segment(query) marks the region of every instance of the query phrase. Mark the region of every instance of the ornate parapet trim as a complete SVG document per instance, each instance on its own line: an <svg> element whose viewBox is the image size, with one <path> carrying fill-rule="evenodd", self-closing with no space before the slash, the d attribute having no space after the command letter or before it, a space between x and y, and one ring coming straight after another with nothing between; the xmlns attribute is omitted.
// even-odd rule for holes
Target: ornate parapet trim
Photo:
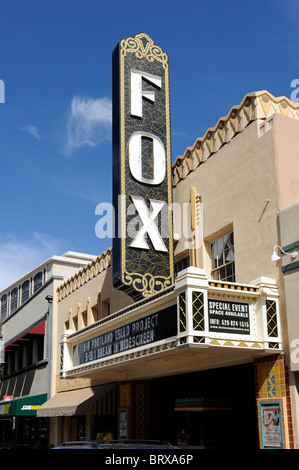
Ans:
<svg viewBox="0 0 299 470"><path fill-rule="evenodd" d="M178 156L172 167L173 188L199 165L205 161L221 148L225 144L231 141L235 135L241 132L252 122L258 120L265 120L275 113L278 113L295 119L299 119L299 103L295 103L285 97L275 97L267 91L265 90L247 94L239 105L232 107L228 114L224 117L220 118L215 126L207 130L203 137L196 140L192 147L188 147L182 156Z"/></svg>
<svg viewBox="0 0 299 470"><path fill-rule="evenodd" d="M80 270L57 288L57 295L58 301L60 301L82 286L95 277L104 271L108 269L111 264L112 256L112 248L108 248L106 252L103 253L99 256L93 261L89 264Z"/></svg>
<svg viewBox="0 0 299 470"><path fill-rule="evenodd" d="M154 42L148 35L144 33L140 33L133 37L129 37L121 41L121 53L124 57L128 53L135 53L136 58L146 58L149 62L153 62L155 60L161 62L164 68L168 68L168 57L166 53L157 45Z"/></svg>

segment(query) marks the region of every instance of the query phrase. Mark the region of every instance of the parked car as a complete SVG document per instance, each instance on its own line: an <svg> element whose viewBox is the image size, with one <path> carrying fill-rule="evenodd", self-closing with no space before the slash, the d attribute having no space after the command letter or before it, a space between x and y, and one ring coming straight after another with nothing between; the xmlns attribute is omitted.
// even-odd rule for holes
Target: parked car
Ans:
<svg viewBox="0 0 299 470"><path fill-rule="evenodd" d="M52 449L98 449L98 442L96 441L66 441L68 442L64 442L57 446Z"/></svg>
<svg viewBox="0 0 299 470"><path fill-rule="evenodd" d="M172 446L168 441L160 440L111 440L107 441L99 441L99 447L104 448L123 449L121 448L138 449L144 448L151 449L174 449L177 447Z"/></svg>
<svg viewBox="0 0 299 470"><path fill-rule="evenodd" d="M106 441L70 441L62 443L53 449L117 449L178 449L167 441L159 440L108 440Z"/></svg>

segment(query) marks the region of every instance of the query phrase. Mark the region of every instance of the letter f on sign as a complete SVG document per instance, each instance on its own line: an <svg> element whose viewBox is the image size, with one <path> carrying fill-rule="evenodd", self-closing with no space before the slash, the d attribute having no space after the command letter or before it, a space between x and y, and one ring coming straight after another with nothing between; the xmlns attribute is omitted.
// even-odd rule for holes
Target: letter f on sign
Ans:
<svg viewBox="0 0 299 470"><path fill-rule="evenodd" d="M156 225L155 220L165 204L165 202L151 199L150 198L151 210L150 212L147 207L143 198L136 196L131 196L134 204L137 210L143 225L139 231L130 245L130 247L144 249L150 249L145 239L146 232L148 235L156 251L161 251L166 252L168 251L160 234Z"/></svg>
<svg viewBox="0 0 299 470"><path fill-rule="evenodd" d="M155 101L155 91L142 91L142 78L144 78L160 89L162 85L162 81L161 77L143 72L139 71L133 71L132 69L131 74L131 115L138 117L142 117L142 97L143 97L153 102Z"/></svg>

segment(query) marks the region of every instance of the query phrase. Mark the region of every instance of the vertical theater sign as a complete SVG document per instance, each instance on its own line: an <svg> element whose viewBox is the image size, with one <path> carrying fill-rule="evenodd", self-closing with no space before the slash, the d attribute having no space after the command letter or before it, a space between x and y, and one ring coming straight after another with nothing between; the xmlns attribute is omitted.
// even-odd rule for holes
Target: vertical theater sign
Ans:
<svg viewBox="0 0 299 470"><path fill-rule="evenodd" d="M113 249L113 287L124 290L135 299L143 298L167 288L174 283L172 221L171 205L172 201L169 86L169 67L167 54L145 33L121 40L113 52L113 202L116 213Z"/></svg>

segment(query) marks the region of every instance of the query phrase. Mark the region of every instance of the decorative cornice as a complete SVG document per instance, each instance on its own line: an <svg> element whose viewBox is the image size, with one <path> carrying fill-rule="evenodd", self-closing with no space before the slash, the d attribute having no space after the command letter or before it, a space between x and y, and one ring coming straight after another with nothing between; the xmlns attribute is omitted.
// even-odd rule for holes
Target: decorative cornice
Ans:
<svg viewBox="0 0 299 470"><path fill-rule="evenodd" d="M140 33L133 37L129 37L121 41L121 54L125 56L128 52L133 53L139 58L146 58L149 62L153 62L155 60L160 61L165 69L168 65L168 57L166 53L158 46L154 42L148 35L144 33Z"/></svg>
<svg viewBox="0 0 299 470"><path fill-rule="evenodd" d="M112 248L108 248L106 252L104 252L94 260L76 273L57 288L57 295L58 301L60 301L67 296L107 269L111 265L112 255Z"/></svg>
<svg viewBox="0 0 299 470"><path fill-rule="evenodd" d="M235 135L241 132L252 122L258 120L265 120L275 113L278 113L295 119L299 119L299 103L295 103L285 97L275 97L265 89L260 91L247 94L239 105L232 107L228 114L224 117L220 118L215 126L207 130L203 137L196 140L192 147L188 147L182 156L178 156L172 166L173 188L191 172L221 148L225 144L231 141Z"/></svg>

